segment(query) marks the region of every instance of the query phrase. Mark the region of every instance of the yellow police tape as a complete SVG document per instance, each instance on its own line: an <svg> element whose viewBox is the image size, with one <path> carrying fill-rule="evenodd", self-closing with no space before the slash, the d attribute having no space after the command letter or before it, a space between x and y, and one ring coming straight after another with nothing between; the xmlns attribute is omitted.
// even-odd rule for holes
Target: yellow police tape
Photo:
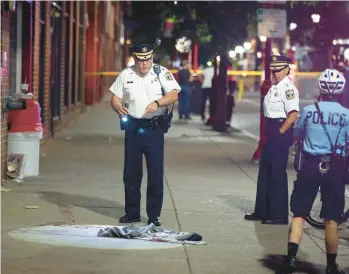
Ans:
<svg viewBox="0 0 349 274"><path fill-rule="evenodd" d="M227 73L228 75L239 76L244 76L242 77L249 76L262 76L264 72L262 71L228 71ZM85 72L85 76L117 76L121 73L118 71L113 71L109 72ZM321 72L294 72L295 77L296 76L319 76ZM198 74L203 74L203 70L197 70L195 73ZM178 70L169 70L174 74L178 73ZM195 72L193 70L190 72L194 73Z"/></svg>

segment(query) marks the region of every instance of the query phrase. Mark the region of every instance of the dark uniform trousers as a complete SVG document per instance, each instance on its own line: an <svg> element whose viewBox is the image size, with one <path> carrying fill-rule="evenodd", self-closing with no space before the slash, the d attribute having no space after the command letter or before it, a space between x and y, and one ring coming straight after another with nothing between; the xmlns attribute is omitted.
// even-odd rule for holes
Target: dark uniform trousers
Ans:
<svg viewBox="0 0 349 274"><path fill-rule="evenodd" d="M290 204L292 213L297 217L304 217L308 216L312 208L315 199L320 187L321 194L322 206L320 214L320 218L337 221L339 220L344 210L345 202L344 194L345 192L345 179L347 171L347 164L345 159L332 159L331 169L327 173L322 175L319 171L320 156L314 156L305 153L305 159L302 170L298 172L296 181L294 183L294 188L291 196L291 200Z"/></svg>
<svg viewBox="0 0 349 274"><path fill-rule="evenodd" d="M282 135L279 130L286 119L275 119L267 118L267 140L262 149L257 185L257 189L255 209L255 215L260 218L273 220L276 219L288 218L288 180L286 171L288 162L289 148L293 142L293 128L291 128Z"/></svg>
<svg viewBox="0 0 349 274"><path fill-rule="evenodd" d="M125 145L124 172L123 177L125 188L125 213L140 217L141 184L143 175L143 154L145 155L148 177L146 210L149 218L153 218L160 217L161 210L163 202L163 192L164 148L164 132L159 129L152 129L146 119L138 119L130 118L125 130Z"/></svg>

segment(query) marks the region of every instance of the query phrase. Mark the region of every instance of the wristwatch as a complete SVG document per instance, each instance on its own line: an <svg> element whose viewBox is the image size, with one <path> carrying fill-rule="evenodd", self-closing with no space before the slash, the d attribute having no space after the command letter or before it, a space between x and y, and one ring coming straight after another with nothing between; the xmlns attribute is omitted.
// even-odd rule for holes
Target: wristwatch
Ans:
<svg viewBox="0 0 349 274"><path fill-rule="evenodd" d="M153 101L156 103L159 108L160 106L160 105L158 101L157 100Z"/></svg>

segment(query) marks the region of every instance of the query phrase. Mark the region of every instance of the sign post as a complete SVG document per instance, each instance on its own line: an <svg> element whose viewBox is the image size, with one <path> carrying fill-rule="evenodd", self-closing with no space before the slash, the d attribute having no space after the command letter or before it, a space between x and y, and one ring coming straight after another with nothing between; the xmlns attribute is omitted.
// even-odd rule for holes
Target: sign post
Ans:
<svg viewBox="0 0 349 274"><path fill-rule="evenodd" d="M265 78L263 84L261 85L260 92L261 96L260 101L260 138L258 146L252 157L252 162L258 163L260 159L261 155L262 148L266 141L266 120L264 116L264 111L263 106L264 98L271 86L271 74L268 60L271 55L271 38L286 38L287 30L286 11L281 9L271 9L272 5L270 2L266 4L266 9L258 9L257 12L258 32L258 36L260 37L264 36L266 39L265 45L264 62Z"/></svg>

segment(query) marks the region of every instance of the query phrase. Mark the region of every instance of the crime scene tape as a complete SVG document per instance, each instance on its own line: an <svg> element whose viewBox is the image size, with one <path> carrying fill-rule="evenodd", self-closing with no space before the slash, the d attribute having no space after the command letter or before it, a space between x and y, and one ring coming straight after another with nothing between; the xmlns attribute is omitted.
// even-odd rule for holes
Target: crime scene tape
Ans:
<svg viewBox="0 0 349 274"><path fill-rule="evenodd" d="M242 77L249 76L262 76L264 72L262 71L234 71L230 70L226 73L229 75L236 76L244 76ZM118 71L112 71L108 72L85 72L85 76L117 76L121 73ZM294 72L295 77L296 76L319 76L321 72ZM198 74L203 74L203 70L197 70L195 73ZM170 70L171 73L176 74L178 73L178 70ZM194 73L195 72L193 70L190 72Z"/></svg>

